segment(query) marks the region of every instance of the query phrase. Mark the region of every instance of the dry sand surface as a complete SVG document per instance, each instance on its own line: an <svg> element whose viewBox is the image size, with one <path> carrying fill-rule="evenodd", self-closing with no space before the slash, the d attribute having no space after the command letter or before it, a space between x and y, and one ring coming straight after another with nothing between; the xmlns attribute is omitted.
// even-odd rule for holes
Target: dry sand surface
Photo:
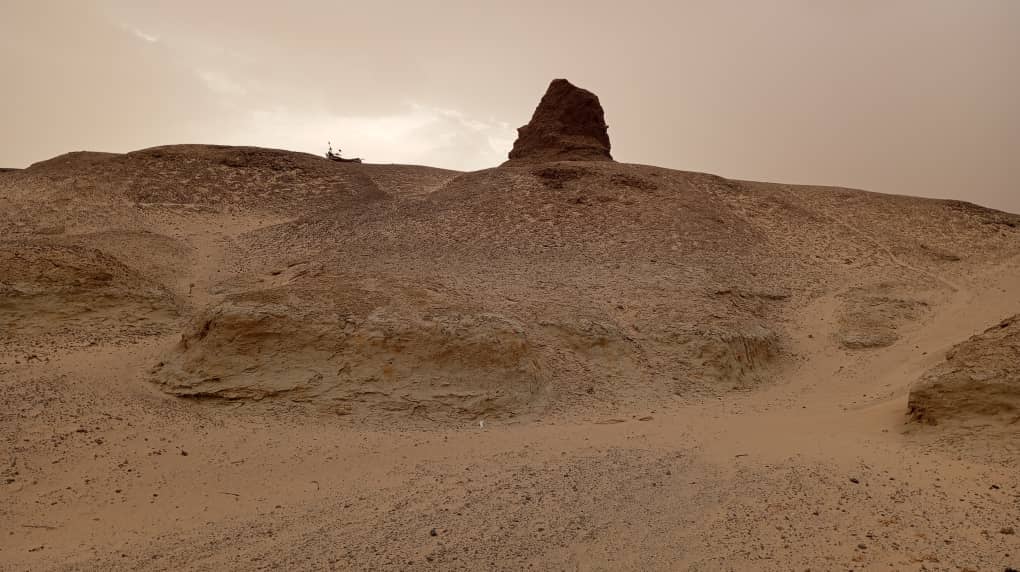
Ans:
<svg viewBox="0 0 1020 572"><path fill-rule="evenodd" d="M1014 316L1020 312L1020 217L963 203L826 188L747 182L606 160L513 161L471 174L403 165L342 164L299 153L251 148L171 146L124 154L72 153L0 177L0 570L998 570L1020 567L1020 337Z"/></svg>

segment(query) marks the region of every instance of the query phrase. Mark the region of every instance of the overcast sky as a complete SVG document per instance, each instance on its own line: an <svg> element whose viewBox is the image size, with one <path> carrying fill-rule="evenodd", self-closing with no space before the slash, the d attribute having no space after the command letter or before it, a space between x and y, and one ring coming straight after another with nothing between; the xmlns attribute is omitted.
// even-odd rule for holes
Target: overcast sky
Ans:
<svg viewBox="0 0 1020 572"><path fill-rule="evenodd" d="M963 199L1020 213L1020 0L808 0L680 1L520 0L294 1L0 0L0 166L19 167L71 150L125 151L162 144L195 142L257 145L323 153L328 140L368 162L418 163L467 170L500 164L551 79L563 76L601 96L617 160L710 172L733 178L856 187L885 192Z"/></svg>

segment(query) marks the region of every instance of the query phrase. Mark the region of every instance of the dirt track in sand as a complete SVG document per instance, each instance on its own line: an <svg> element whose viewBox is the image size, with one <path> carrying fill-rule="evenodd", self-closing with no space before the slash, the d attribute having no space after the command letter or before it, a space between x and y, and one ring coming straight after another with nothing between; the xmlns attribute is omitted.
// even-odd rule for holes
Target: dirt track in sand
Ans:
<svg viewBox="0 0 1020 572"><path fill-rule="evenodd" d="M292 212L193 212L193 207L130 206L114 228L136 225L179 241L179 269L158 280L175 298L181 319L166 318L170 331L126 332L111 340L48 338L7 346L0 362L0 569L999 570L1020 564L1020 452L1016 436L1000 427L907 424L907 391L949 348L1018 310L1020 257L1002 247L997 257L960 243L954 261L930 248L908 248L880 222L883 216L860 213L844 235L828 219L816 223L831 243L812 249L819 239L782 233L781 206L754 192L724 196L720 205L784 246L806 240L791 257L774 260L798 272L793 256L830 253L835 265L860 281L764 278L743 282L720 264L698 309L703 321L727 307L726 324L757 316L768 319L782 340L782 357L762 383L716 391L668 384L662 391L634 386L631 394L603 394L613 377L579 386L575 397L570 380L553 382L552 403L524 418L456 415L428 424L412 411L386 412L370 423L287 400L182 400L162 392L152 382L155 365L173 355L191 316L250 286L255 276L301 293L303 268L288 266L296 251L300 259L335 261L314 251L347 220L318 224L315 241L295 237L283 253L265 251L261 234L292 223ZM432 186L460 201L453 212L462 227L487 218L484 197L464 206L465 186L441 186L431 174L393 170L372 176L372 166L358 167L382 189L409 189L385 207L402 216L400 201L427 203ZM130 269L149 262L152 236L107 241L70 229L57 237L72 243L86 238ZM376 250L384 274L389 228L371 212L358 222L368 239L328 241L356 253ZM636 296L656 297L667 281L643 283L672 271L645 267L622 283ZM542 175L536 185L511 179L549 202L577 191L592 171L547 189ZM847 324L890 341L869 349L847 349L842 336ZM500 198L523 219L550 211L534 198ZM614 324L638 323L646 331L657 324L639 310L613 315ZM960 222L931 229L960 235L999 228ZM628 375L654 381L656 362L635 361ZM558 241L583 232L559 212ZM613 215L644 217L640 196ZM634 178L588 186L596 197ZM465 277L438 284L483 292ZM625 330L637 343L654 345L638 331ZM100 227L110 213L85 214ZM507 281L499 297L520 297ZM443 280L416 268L415 279ZM52 235L31 235L34 241L55 241ZM510 315L514 305L489 306ZM712 242L706 230L691 240Z"/></svg>

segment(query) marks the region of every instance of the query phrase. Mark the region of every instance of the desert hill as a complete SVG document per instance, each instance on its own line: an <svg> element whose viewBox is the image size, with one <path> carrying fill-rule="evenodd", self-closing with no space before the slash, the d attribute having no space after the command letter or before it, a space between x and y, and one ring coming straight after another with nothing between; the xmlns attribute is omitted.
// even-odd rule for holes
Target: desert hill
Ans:
<svg viewBox="0 0 1020 572"><path fill-rule="evenodd" d="M511 570L530 558L542 568L580 564L590 550L603 569L723 569L768 554L782 562L829 568L839 563L900 566L924 561L927 542L889 532L876 515L918 524L936 520L944 533L956 508L918 483L893 495L923 497L928 512L904 511L880 492L879 474L908 481L917 475L902 466L903 451L932 446L925 436L953 425L901 424L965 413L1006 431L1016 427L1017 384L1013 321L945 351L1019 309L1020 216L961 202L878 194L859 190L756 182L612 161L602 108L593 94L557 80L503 166L467 173L417 166L340 163L302 153L251 147L173 145L120 154L76 152L0 174L0 374L4 383L6 492L22 499L4 510L5 519L31 527L38 503L55 503L53 522L95 525L97 533L80 541L106 547L98 554L40 539L47 529L21 529L0 560L31 568L115 568L139 561L160 569L238 566L192 535L235 536L244 556L302 569L298 553L333 554L322 536L303 529L351 512L349 552L329 565L399 569L409 561L440 570L482 561ZM835 532L777 534L770 518L746 520L808 489L841 512L799 516ZM972 549L960 541L931 548L942 560L978 569L1003 563L1010 539L994 531ZM421 548L400 535L419 507L461 526L456 547ZM953 486L995 474L997 487L1020 486L1004 461L941 474ZM184 520L220 528L192 533L138 508L170 496ZM836 551L822 550L859 521L882 528L885 540L857 540ZM556 538L514 533L496 547L482 541L520 520L556 530ZM603 531L643 540L642 553L620 566L605 563L620 546ZM983 495L973 511L989 531L1010 499ZM876 479L867 496L830 473L852 464ZM685 531L692 552L656 560L669 530ZM112 530L128 524L148 532L125 544L126 562L112 552ZM682 492L655 492L649 474L684 474ZM198 447L208 466L197 470L176 464ZM140 483L160 487L162 497L120 495ZM598 519L606 512L652 527L645 531ZM536 473L518 443L541 443ZM281 527L281 540L257 540L256 527ZM334 508L321 508L323 489L346 499ZM729 465L751 453L753 468L735 474ZM199 503L185 500L199 481L210 488ZM154 545L148 540L162 530L175 539ZM461 545L480 556L457 561ZM605 505L617 498L638 498L636 504ZM590 502L576 495L587 486L596 493ZM294 481L302 490L284 491L278 483ZM472 503L493 520L475 519ZM748 554L748 537L763 547ZM267 518L266 505L286 516Z"/></svg>
<svg viewBox="0 0 1020 572"><path fill-rule="evenodd" d="M575 161L516 165L462 174L411 167L339 164L306 155L259 149L182 146L118 155L74 154L38 164L3 180L10 219L6 238L38 246L89 248L177 293L176 303L187 306L197 294L177 281L217 237L230 260L178 324L186 342L168 357L156 380L174 394L235 399L290 396L329 410L401 410L428 418L515 415L571 403L580 407L717 392L760 384L788 362L786 321L810 300L831 293L841 300L833 334L844 347L863 348L894 343L897 329L924 319L963 275L1017 254L1017 217L961 203L870 194L859 191L751 183L639 165ZM224 221L261 219L224 238ZM263 356L273 367L247 361L251 355ZM67 228L70 210L84 215ZM10 251L25 251L21 242L10 242ZM46 181L46 194L30 192ZM406 181L423 178L417 191ZM155 268L153 256L170 267Z"/></svg>
<svg viewBox="0 0 1020 572"><path fill-rule="evenodd" d="M7 238L41 246L89 248L177 293L174 303L187 308L181 321L162 324L183 334L182 346L168 353L154 380L172 394L230 399L288 399L377 421L395 410L425 419L511 416L570 406L587 408L719 393L776 379L790 359L788 321L811 300L830 294L839 300L831 335L847 349L894 344L898 329L923 321L965 276L1018 253L1018 217L962 203L881 195L852 190L788 186L727 180L716 176L610 162L514 163L471 174L412 167L341 164L302 154L247 148L172 146L121 155L72 153L6 176L3 199L10 202ZM221 258L212 277L191 276L212 250Z"/></svg>

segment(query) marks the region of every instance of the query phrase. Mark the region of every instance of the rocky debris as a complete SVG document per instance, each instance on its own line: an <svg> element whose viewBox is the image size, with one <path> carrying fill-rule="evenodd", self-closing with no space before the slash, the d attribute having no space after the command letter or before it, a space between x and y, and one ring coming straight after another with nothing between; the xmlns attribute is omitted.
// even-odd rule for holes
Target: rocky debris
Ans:
<svg viewBox="0 0 1020 572"><path fill-rule="evenodd" d="M605 122L603 109L596 95L573 85L565 79L557 79L552 81L528 124L518 129L518 137L509 155L510 161L611 161L608 127Z"/></svg>
<svg viewBox="0 0 1020 572"><path fill-rule="evenodd" d="M1009 426L1020 427L1020 315L1016 315L957 345L948 352L945 361L926 373L910 392L908 407L913 420L931 424L976 417L985 420L999 419Z"/></svg>

